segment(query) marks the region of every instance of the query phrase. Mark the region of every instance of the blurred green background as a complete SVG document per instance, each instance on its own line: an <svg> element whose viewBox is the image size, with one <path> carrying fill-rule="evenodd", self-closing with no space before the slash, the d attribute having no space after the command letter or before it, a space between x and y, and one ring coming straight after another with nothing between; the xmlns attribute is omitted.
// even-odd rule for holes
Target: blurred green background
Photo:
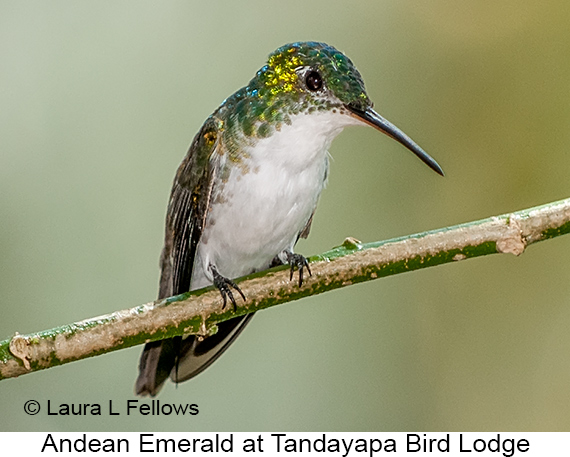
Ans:
<svg viewBox="0 0 570 457"><path fill-rule="evenodd" d="M333 143L331 176L314 219L311 236L297 248L308 256L340 244L346 236L373 241L464 222L570 197L570 7L566 1L328 1L136 1L0 1L0 338L45 329L150 301L156 297L165 210L174 173L197 129L222 100L249 81L271 51L285 43L301 40L324 41L347 53L361 71L377 110L405 131L439 161L448 175L441 179L401 146L370 128L349 128ZM166 385L159 398L163 402L198 403L200 414L186 417L70 417L23 414L23 403L30 398L45 403L122 403L133 396L140 346L0 383L0 430L112 430L239 431L570 430L570 275L568 267L569 236L535 245L520 257L491 256L367 283L260 312L237 342L216 364L192 381L178 386Z"/></svg>

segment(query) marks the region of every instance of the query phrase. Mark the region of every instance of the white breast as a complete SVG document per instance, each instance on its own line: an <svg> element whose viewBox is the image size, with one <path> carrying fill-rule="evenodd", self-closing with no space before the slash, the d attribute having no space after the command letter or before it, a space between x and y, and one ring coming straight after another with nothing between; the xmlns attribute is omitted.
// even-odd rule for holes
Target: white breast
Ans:
<svg viewBox="0 0 570 457"><path fill-rule="evenodd" d="M285 249L292 249L300 233L315 210L320 194L325 185L328 171L328 148L331 142L344 126L357 123L349 116L327 112L293 117L291 125L285 125L271 136L258 141L255 147L247 149L250 158L245 159L246 172L238 166L233 167L220 196L212 204L197 252L192 279L192 290L211 284L212 277L207 267L212 263L224 277L234 278L268 268L273 258Z"/></svg>

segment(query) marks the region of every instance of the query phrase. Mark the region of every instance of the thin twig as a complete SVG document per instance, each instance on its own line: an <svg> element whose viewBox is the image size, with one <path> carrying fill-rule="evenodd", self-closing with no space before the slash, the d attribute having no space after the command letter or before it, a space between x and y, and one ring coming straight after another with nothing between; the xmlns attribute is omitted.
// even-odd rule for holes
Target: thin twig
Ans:
<svg viewBox="0 0 570 457"><path fill-rule="evenodd" d="M521 254L528 245L570 232L570 198L534 208L474 222L380 242L364 244L349 238L340 246L326 253L310 258L312 274L299 289L297 281L290 281L288 267L279 267L236 280L248 299L234 312L231 306L224 310L218 291L211 287L41 332L25 335L17 335L0 343L0 379L12 377L163 338L192 333L205 336L217 330L216 324L233 317L353 284L404 272L495 253Z"/></svg>

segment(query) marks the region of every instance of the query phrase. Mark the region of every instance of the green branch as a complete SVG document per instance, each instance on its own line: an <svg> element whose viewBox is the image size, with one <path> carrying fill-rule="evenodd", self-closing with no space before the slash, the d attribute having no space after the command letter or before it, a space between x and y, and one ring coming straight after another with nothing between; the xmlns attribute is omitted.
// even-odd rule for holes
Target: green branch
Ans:
<svg viewBox="0 0 570 457"><path fill-rule="evenodd" d="M349 237L342 245L328 252L310 258L312 274L299 289L297 281L290 281L288 267L283 266L248 276L237 281L248 299L244 304L240 302L236 312L229 306L222 310L219 292L211 287L56 328L26 335L17 334L11 338L0 342L0 379L12 377L159 339L190 333L207 336L217 330L216 324L234 317L305 297L318 294L357 283L414 270L495 253L521 254L528 245L570 232L570 198L538 207L474 222L380 242L363 244Z"/></svg>

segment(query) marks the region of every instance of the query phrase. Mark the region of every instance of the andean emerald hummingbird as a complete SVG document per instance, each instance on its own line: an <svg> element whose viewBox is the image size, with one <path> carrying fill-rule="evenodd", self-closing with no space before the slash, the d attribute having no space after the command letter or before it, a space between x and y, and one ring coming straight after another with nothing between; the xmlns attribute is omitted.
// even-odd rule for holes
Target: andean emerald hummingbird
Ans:
<svg viewBox="0 0 570 457"><path fill-rule="evenodd" d="M319 197L327 181L329 164L328 149L333 139L348 125L370 125L404 145L436 172L443 175L441 167L404 133L373 110L361 76L349 58L331 46L315 42L299 42L280 47L269 56L268 61L248 84L225 100L206 121L195 137L175 176L166 218L165 243L161 258L160 299L214 284L221 292L224 307L228 298L236 307L235 292L246 298L232 279L266 269L275 264L287 264L298 269L300 287L305 269L310 274L308 260L292 251L298 239L307 237ZM253 313L220 323L216 334L202 339L192 335L147 343L141 356L136 394L155 396L168 376L176 383L188 380L203 371L221 355L249 322Z"/></svg>

